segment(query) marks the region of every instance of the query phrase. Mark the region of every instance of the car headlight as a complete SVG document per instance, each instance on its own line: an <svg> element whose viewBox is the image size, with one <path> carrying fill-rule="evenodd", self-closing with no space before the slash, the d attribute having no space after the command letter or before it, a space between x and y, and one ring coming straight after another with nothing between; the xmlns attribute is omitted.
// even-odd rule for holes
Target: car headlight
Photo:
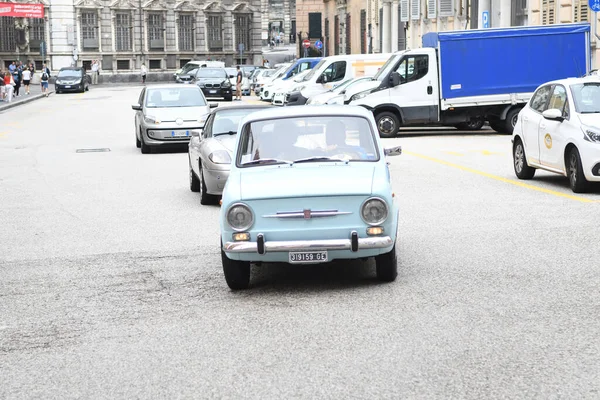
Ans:
<svg viewBox="0 0 600 400"><path fill-rule="evenodd" d="M77 84L80 84L82 80L81 78L77 80L73 83Z"/></svg>
<svg viewBox="0 0 600 400"><path fill-rule="evenodd" d="M253 214L249 207L242 203L235 203L229 207L226 215L229 226L233 229L237 231L244 231L249 229L253 225L254 219Z"/></svg>
<svg viewBox="0 0 600 400"><path fill-rule="evenodd" d="M222 82L221 86L227 88L231 87L232 86L230 81L225 81L223 82Z"/></svg>
<svg viewBox="0 0 600 400"><path fill-rule="evenodd" d="M344 103L344 97L343 95L339 95L337 96L336 96L327 101L326 104L332 104L343 105Z"/></svg>
<svg viewBox="0 0 600 400"><path fill-rule="evenodd" d="M144 120L146 123L155 124L160 124L160 120L152 116L144 116Z"/></svg>
<svg viewBox="0 0 600 400"><path fill-rule="evenodd" d="M229 154L227 151L223 150L218 150L208 155L208 157L210 161L216 164L227 164L231 163L231 159Z"/></svg>
<svg viewBox="0 0 600 400"><path fill-rule="evenodd" d="M350 98L350 101L354 101L365 97L370 94L371 91L369 90L367 91L360 92L354 95Z"/></svg>
<svg viewBox="0 0 600 400"><path fill-rule="evenodd" d="M386 202L382 199L375 197L366 200L363 204L361 208L361 217L366 224L373 225L378 225L382 223L387 219L388 215L388 208Z"/></svg>
<svg viewBox="0 0 600 400"><path fill-rule="evenodd" d="M591 142L600 143L600 129L595 128L586 126L582 126L582 129L584 133L584 139Z"/></svg>

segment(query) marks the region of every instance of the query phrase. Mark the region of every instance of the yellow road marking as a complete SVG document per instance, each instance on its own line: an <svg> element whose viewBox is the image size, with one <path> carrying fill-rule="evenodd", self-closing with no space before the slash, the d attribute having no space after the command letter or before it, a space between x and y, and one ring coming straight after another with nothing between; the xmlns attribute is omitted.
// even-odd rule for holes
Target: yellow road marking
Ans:
<svg viewBox="0 0 600 400"><path fill-rule="evenodd" d="M492 152L485 150L481 150L483 151L480 151L483 155L487 155L502 154L501 152Z"/></svg>
<svg viewBox="0 0 600 400"><path fill-rule="evenodd" d="M599 201L560 192L536 186L519 181L506 178L457 164L420 154L406 151L403 151L403 154L411 155L423 159L451 167L495 180L521 187L540 192L581 202L588 203L598 203Z"/></svg>

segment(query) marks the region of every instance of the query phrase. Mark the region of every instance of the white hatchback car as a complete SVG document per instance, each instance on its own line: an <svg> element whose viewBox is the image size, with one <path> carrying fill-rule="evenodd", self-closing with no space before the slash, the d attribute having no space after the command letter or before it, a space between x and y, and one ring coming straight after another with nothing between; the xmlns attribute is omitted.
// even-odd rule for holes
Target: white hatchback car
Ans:
<svg viewBox="0 0 600 400"><path fill-rule="evenodd" d="M537 168L568 176L572 191L578 193L587 192L590 182L600 182L600 76L588 76L581 78L571 78L549 82L538 87L530 101L520 112L513 134L513 159L516 176L520 179L532 179Z"/></svg>

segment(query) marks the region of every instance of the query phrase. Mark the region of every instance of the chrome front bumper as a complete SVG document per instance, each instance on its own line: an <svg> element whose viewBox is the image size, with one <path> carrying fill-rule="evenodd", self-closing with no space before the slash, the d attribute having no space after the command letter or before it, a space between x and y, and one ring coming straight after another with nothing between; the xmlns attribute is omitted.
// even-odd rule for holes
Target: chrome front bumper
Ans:
<svg viewBox="0 0 600 400"><path fill-rule="evenodd" d="M288 241L264 241L264 253L275 252L308 251L343 250L352 250L352 239L333 239L331 240L310 240ZM390 247L394 243L391 237L386 236L380 237L358 238L358 250L376 249ZM223 250L230 253L258 253L258 242L238 241L240 242L228 242L224 243Z"/></svg>

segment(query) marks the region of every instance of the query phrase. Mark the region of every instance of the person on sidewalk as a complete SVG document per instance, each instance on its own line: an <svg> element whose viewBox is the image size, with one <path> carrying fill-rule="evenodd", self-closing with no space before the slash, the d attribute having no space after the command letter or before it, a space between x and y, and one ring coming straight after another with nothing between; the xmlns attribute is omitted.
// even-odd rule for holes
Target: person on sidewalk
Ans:
<svg viewBox="0 0 600 400"><path fill-rule="evenodd" d="M237 69L236 88L236 95L235 100L239 100L240 101L242 100L241 95L241 89L243 77L240 66L238 64Z"/></svg>
<svg viewBox="0 0 600 400"><path fill-rule="evenodd" d="M142 82L144 85L146 81L147 69L144 62L141 66L141 72Z"/></svg>
<svg viewBox="0 0 600 400"><path fill-rule="evenodd" d="M92 77L91 75L92 81L92 85L97 85L98 83L99 68L99 64L98 60L93 60L91 67L91 71Z"/></svg>
<svg viewBox="0 0 600 400"><path fill-rule="evenodd" d="M49 80L50 76L50 72L48 68L47 69L46 64L44 64L40 74L41 84L42 94L43 94L47 97L49 96L48 89Z"/></svg>
<svg viewBox="0 0 600 400"><path fill-rule="evenodd" d="M0 70L0 101L4 102L3 101L5 100L6 92L5 85L3 77L4 75L4 71Z"/></svg>
<svg viewBox="0 0 600 400"><path fill-rule="evenodd" d="M20 89L22 82L22 64L20 64L13 75L13 79L15 83L14 90L14 96L17 97L20 95Z"/></svg>
<svg viewBox="0 0 600 400"><path fill-rule="evenodd" d="M30 70L28 69L24 69L22 73L22 75L23 85L25 90L25 94L28 95L30 94L30 86L32 75Z"/></svg>
<svg viewBox="0 0 600 400"><path fill-rule="evenodd" d="M11 73L10 72L6 72L4 76L4 83L6 95L5 94L5 99L9 104L12 100L14 87L14 81Z"/></svg>

